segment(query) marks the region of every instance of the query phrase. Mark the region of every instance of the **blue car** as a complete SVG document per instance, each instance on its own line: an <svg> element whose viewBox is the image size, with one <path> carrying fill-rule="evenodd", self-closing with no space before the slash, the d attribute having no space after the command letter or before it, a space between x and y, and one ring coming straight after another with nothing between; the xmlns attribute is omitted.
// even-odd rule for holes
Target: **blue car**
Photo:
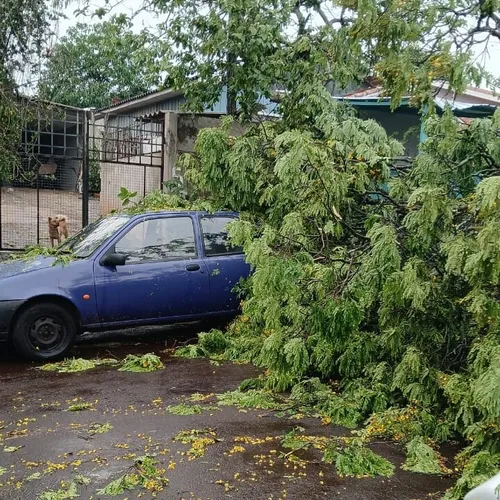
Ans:
<svg viewBox="0 0 500 500"><path fill-rule="evenodd" d="M62 244L60 249L71 253L76 258L67 265L54 264L55 257L39 257L32 261L14 260L0 265L0 339L10 339L19 354L35 360L47 360L60 357L69 351L79 333L117 328L200 320L221 316L235 316L239 309L239 300L233 289L240 279L248 276L250 271L241 248L230 246L227 236L227 224L237 219L237 214L226 212L211 214L203 212L157 212L138 215L117 214L103 218L91 224Z"/></svg>

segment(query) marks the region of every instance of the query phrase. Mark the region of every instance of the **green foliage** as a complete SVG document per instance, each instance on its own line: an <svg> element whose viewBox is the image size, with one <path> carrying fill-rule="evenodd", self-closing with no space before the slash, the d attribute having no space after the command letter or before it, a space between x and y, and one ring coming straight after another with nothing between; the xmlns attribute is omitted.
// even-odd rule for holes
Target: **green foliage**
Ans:
<svg viewBox="0 0 500 500"><path fill-rule="evenodd" d="M282 447L290 449L294 451L310 448L311 444L306 437L300 434L305 429L298 427L290 431L284 435L281 441Z"/></svg>
<svg viewBox="0 0 500 500"><path fill-rule="evenodd" d="M119 371L132 372L151 372L164 369L164 365L161 360L158 356L151 353L149 353L141 356L129 354L124 360L122 365L119 369Z"/></svg>
<svg viewBox="0 0 500 500"><path fill-rule="evenodd" d="M135 458L133 467L131 471L121 476L103 488L96 491L98 495L113 496L121 495L128 490L132 490L139 486L145 489L152 495L156 496L158 492L162 492L168 484L168 480L165 476L165 470L158 468L158 462L153 456L144 456Z"/></svg>
<svg viewBox="0 0 500 500"><path fill-rule="evenodd" d="M200 333L198 337L198 345L207 355L214 354L219 354L223 353L228 346L229 342L226 335L218 329L213 329L208 332Z"/></svg>
<svg viewBox="0 0 500 500"><path fill-rule="evenodd" d="M70 411L81 411L86 410L94 408L93 407L92 403L86 402L80 402L78 403L72 404L68 406L67 410Z"/></svg>
<svg viewBox="0 0 500 500"><path fill-rule="evenodd" d="M113 496L121 495L127 490L133 490L139 483L139 479L137 475L132 473L133 474L126 474L114 480L107 485L103 488L98 490L97 493L100 495Z"/></svg>
<svg viewBox="0 0 500 500"><path fill-rule="evenodd" d="M184 416L200 414L203 412L203 407L199 405L193 405L180 404L176 405L171 405L166 408L169 412L175 415L180 415Z"/></svg>
<svg viewBox="0 0 500 500"><path fill-rule="evenodd" d="M350 109L333 102L321 88L311 86L299 107L311 119L307 124L296 120L292 130L287 115L280 121L250 126L244 137L231 137L227 122L217 129L203 129L196 144L196 155L187 162L186 175L201 195L201 204L241 211L241 220L231 225L229 234L235 244L241 245L254 272L243 288L243 313L224 334L212 333L197 345L186 348L182 354L252 362L266 370L266 376L222 397L222 401L250 407L276 408L276 402L266 390L292 390L292 399L302 408L330 422L354 428L368 420L360 435L364 441L379 436L403 442L408 448L408 469L435 472L445 470L429 444L459 438L475 443L473 449L460 466L462 471L478 452L499 453L499 331L500 303L496 287L500 277L500 219L497 171L490 166L500 164L499 145L500 114L474 122L467 128L460 128L448 110L443 116L428 118L428 138L411 168L400 168L396 160L403 149L374 122L359 120ZM391 168L397 179L386 192L379 185L388 179ZM348 469L354 460L350 453L337 459ZM477 470L474 466L467 471L471 485ZM372 460L356 448L356 459ZM323 384L319 380L339 380L338 385ZM469 182L480 171L479 183Z"/></svg>
<svg viewBox="0 0 500 500"><path fill-rule="evenodd" d="M226 334L217 329L213 329L208 332L203 332L198 334L198 343L196 344L186 346L176 349L175 356L191 359L199 357L210 357L219 356L224 353L229 346L229 341Z"/></svg>
<svg viewBox="0 0 500 500"><path fill-rule="evenodd" d="M90 484L91 484L91 479L81 474L77 474L74 480L76 484L87 486Z"/></svg>
<svg viewBox="0 0 500 500"><path fill-rule="evenodd" d="M39 83L39 93L42 98L63 104L84 108L88 107L101 108L109 106L113 97L124 99L146 92L159 85L158 58L162 51L160 42L151 34L144 30L137 33L132 28L132 21L122 14L112 16L109 20L95 24L79 23L69 29L67 33L52 49Z"/></svg>
<svg viewBox="0 0 500 500"><path fill-rule="evenodd" d="M103 434L108 432L113 429L113 426L108 422L104 424L96 423L89 425L89 427L88 434L92 436L96 434Z"/></svg>
<svg viewBox="0 0 500 500"><path fill-rule="evenodd" d="M132 192L127 189L128 188L122 187L121 186L119 194L118 192L118 197L122 203L123 206L125 207L130 204L133 199L138 195L137 191Z"/></svg>
<svg viewBox="0 0 500 500"><path fill-rule="evenodd" d="M50 40L52 32L50 28L60 17L60 10L66 2L57 0L45 2L41 2L37 0L27 0L22 2L10 1L3 2L0 20L0 119L1 126L0 133L0 180L7 180L11 178L13 172L20 164L19 150L22 127L33 115L33 105L28 100L21 97L25 90L25 75L30 73L26 68L34 68L39 63Z"/></svg>
<svg viewBox="0 0 500 500"><path fill-rule="evenodd" d="M343 448L336 443L328 457L343 474L389 474L393 469L361 444L375 436L394 439L408 446L408 468L432 470L435 457L425 446L453 438L471 441L472 447L459 466L464 475L452 495L455 499L492 467L500 450L498 390L500 243L499 181L500 177L500 112L463 126L448 107L441 116L435 114L432 83L439 79L458 91L482 76L470 59L470 44L482 30L464 29L471 16L486 30L491 15L468 2L416 3L398 1L342 4L342 19L318 25L308 14L314 10L324 22L328 16L323 2L213 2L201 8L198 0L156 3L158 9L171 15L164 30L175 44L165 65L174 86L184 89L193 109L200 110L216 103L223 88L227 88L229 114L247 118L257 113L259 96L269 97L276 84L281 119L248 123L245 134L235 137L236 122L226 119L220 127L200 131L194 153L179 159L191 196L158 192L133 205L131 210L198 207L239 210L242 219L229 228L233 243L242 246L254 272L243 288L242 316L230 326L226 336L206 337L207 350L215 349L217 358L252 362L266 370L265 378L219 398L220 402L250 407L276 408L276 402L268 390L291 391L298 404L312 409L328 421L354 427L367 420L358 440ZM426 139L415 159L401 159L405 148L373 120L362 120L352 108L332 100L324 84L333 81L337 91L369 75L377 77L394 108L407 95L425 118ZM178 352L192 357L207 354L199 344ZM299 30L287 30L296 19ZM449 15L461 8L465 15ZM339 380L337 385L318 381Z"/></svg>
<svg viewBox="0 0 500 500"><path fill-rule="evenodd" d="M313 2L269 1L264 0L231 2L216 0L208 5L201 0L185 0L174 2L159 0L154 4L167 20L161 23L159 29L171 42L172 48L166 54L163 66L168 74L167 85L186 90L190 109L201 111L216 104L222 90L227 92L227 113L234 115L238 112L248 117L261 110L259 96L270 97L276 87L280 89L280 107L291 120L290 129L296 124L310 121L313 115L301 114L303 97L307 97L309 85L334 82L336 90L345 88L369 75L377 76L396 107L404 96L413 95L415 104L426 103L432 107L432 82L436 80L447 81L452 89L462 90L471 80L479 84L482 72L473 65L468 47L480 42L482 30L500 38L496 31L487 25L495 26L493 11L487 15L475 4L462 0L455 2L426 2L418 5L397 0L356 3L317 1ZM450 17L450 11L461 13ZM471 29L476 20L477 28ZM469 25L468 18L475 20Z"/></svg>
<svg viewBox="0 0 500 500"><path fill-rule="evenodd" d="M388 477L392 475L394 471L394 465L384 458L376 454L371 450L360 442L356 440L352 440L344 446L339 446L335 439L329 447L325 450L323 460L329 463L334 463L337 474L341 477L345 476L368 477L383 476Z"/></svg>
<svg viewBox="0 0 500 500"><path fill-rule="evenodd" d="M74 358L52 363L47 363L37 368L44 371L51 371L59 373L74 373L93 369L99 366L113 366L119 364L118 360L105 358L103 359L91 359L91 360L80 358Z"/></svg>
<svg viewBox="0 0 500 500"><path fill-rule="evenodd" d="M72 481L68 484L62 483L60 490L52 490L44 492L39 496L39 500L66 500L75 498L79 497L77 488L76 483Z"/></svg>
<svg viewBox="0 0 500 500"><path fill-rule="evenodd" d="M191 448L187 451L188 459L193 460L202 457L205 453L208 446L214 444L216 441L216 432L212 429L194 429L190 430L180 431L173 439L184 444L190 444Z"/></svg>
<svg viewBox="0 0 500 500"><path fill-rule="evenodd" d="M199 348L197 344L193 344L177 348L175 351L174 356L189 359L193 359L201 357L204 357L204 355Z"/></svg>
<svg viewBox="0 0 500 500"><path fill-rule="evenodd" d="M224 393L217 396L219 406L220 405L229 406L235 406L241 408L268 409L273 409L275 410L280 409L280 402L269 391L252 389L243 392L239 390Z"/></svg>
<svg viewBox="0 0 500 500"><path fill-rule="evenodd" d="M458 480L454 487L444 497L445 500L453 500L457 498L463 498L465 494L474 488L497 474L500 467L500 453L493 453L483 450L471 456L466 460L462 475ZM464 458L472 451L466 449L459 458Z"/></svg>
<svg viewBox="0 0 500 500"><path fill-rule="evenodd" d="M407 445L407 458L402 467L404 469L413 472L428 474L442 474L443 470L441 466L439 454L426 443L423 438L419 436L411 440Z"/></svg>
<svg viewBox="0 0 500 500"><path fill-rule="evenodd" d="M17 254L13 254L9 257L13 260L23 260L29 262L31 262L38 257L54 257L53 266L59 265L66 266L76 258L69 252L56 247L46 247L39 245L30 245L25 248L24 251Z"/></svg>

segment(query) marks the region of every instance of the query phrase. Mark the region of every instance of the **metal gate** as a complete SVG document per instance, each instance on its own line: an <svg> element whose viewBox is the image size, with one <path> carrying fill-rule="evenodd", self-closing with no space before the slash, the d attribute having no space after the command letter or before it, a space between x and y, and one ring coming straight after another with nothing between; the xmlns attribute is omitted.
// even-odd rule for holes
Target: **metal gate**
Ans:
<svg viewBox="0 0 500 500"><path fill-rule="evenodd" d="M30 122L25 124L19 146L19 160L11 173L11 179L0 183L0 250L19 250L29 245L49 245L48 218L60 214L67 216L70 233L74 233L88 222L88 190L84 193L83 182L87 165L85 152L87 139L87 120L85 110L74 108L36 103L29 105L34 109L30 113Z"/></svg>
<svg viewBox="0 0 500 500"><path fill-rule="evenodd" d="M19 151L19 161L8 181L0 182L0 250L20 250L29 245L50 245L48 218L60 214L67 216L70 236L100 216L122 207L118 194L122 187L131 192L137 192L137 198L162 187L164 168L164 124L163 115L144 117L104 115L99 118L89 111L60 105L42 105L38 102L34 114L35 118L23 128Z"/></svg>
<svg viewBox="0 0 500 500"><path fill-rule="evenodd" d="M104 114L91 119L89 140L90 150L90 171L92 172L94 163L99 162L101 184L100 195L101 212L105 214L121 208L121 202L118 196L121 188L126 188L129 192L137 193L136 200L155 189L160 189L162 185L164 172L164 114L147 117Z"/></svg>

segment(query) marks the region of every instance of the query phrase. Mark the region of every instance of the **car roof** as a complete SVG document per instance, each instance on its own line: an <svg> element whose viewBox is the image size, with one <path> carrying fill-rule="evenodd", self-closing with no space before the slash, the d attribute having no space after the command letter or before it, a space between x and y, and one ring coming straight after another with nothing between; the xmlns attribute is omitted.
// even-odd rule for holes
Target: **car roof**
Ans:
<svg viewBox="0 0 500 500"><path fill-rule="evenodd" d="M196 215L219 216L238 216L238 213L233 211L222 211L210 212L206 211L180 210L164 210L160 211L150 211L144 212L137 214L132 215L132 218L141 218L145 216L158 215L170 215L189 216Z"/></svg>

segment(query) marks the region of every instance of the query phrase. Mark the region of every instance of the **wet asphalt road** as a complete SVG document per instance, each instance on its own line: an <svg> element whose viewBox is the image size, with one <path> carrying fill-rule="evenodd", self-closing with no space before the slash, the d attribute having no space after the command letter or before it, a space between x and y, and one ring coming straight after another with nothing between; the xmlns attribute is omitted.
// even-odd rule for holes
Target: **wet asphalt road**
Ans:
<svg viewBox="0 0 500 500"><path fill-rule="evenodd" d="M346 430L323 425L315 419L292 420L280 418L268 411L242 410L232 407L219 407L211 394L236 389L241 381L258 373L253 366L226 363L216 366L204 359L187 360L170 357L167 353L160 354L165 348L195 337L200 326L191 326L100 336L87 339L75 349L73 355L89 359L98 356L124 358L127 354L153 352L161 355L166 366L164 370L151 373L129 373L106 367L75 374L60 374L35 370L36 364L17 359L2 346L0 357L0 470L0 499L17 500L38 499L43 492L60 489L62 481L70 482L80 473L90 480L90 484L77 486L80 499L121 498L154 498L150 491L138 488L115 497L100 495L95 492L130 470L134 457L154 453L170 483L156 498L169 499L324 499L413 499L434 497L452 484L452 480L409 473L400 469L405 454L393 444L377 443L372 448L397 466L393 478L338 478L332 466L322 463L320 452L306 450L296 454L303 460L296 462L280 458L280 453L289 451L280 447L280 437L298 425L304 428L303 434L322 436L348 434ZM191 446L172 440L181 431L207 428L214 433L215 443L207 445L204 455L192 460L187 453ZM208 397L198 404L204 408L201 414L186 416L170 414L165 407L180 404L196 392ZM77 412L66 410L74 402L91 402L91 409ZM106 425L108 432L90 435L94 424ZM4 451L20 446L16 452Z"/></svg>

